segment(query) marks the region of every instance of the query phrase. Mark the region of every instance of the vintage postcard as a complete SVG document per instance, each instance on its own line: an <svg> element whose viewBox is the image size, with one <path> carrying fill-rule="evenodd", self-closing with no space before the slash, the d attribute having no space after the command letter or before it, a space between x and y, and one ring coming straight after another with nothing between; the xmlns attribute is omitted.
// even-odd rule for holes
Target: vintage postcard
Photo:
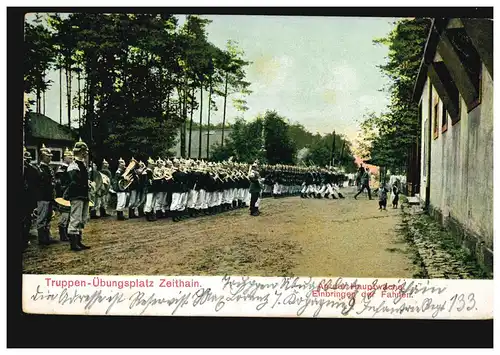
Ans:
<svg viewBox="0 0 500 355"><path fill-rule="evenodd" d="M22 309L27 314L76 315L422 319L488 320L493 318L493 18L452 17L300 16L181 14L167 10L146 12L37 12L24 16L24 106L22 223L23 262Z"/></svg>

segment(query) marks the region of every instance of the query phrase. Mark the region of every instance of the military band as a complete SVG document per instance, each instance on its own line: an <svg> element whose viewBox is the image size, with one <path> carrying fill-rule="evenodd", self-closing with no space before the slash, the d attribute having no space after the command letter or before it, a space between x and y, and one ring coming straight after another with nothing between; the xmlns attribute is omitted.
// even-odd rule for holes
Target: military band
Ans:
<svg viewBox="0 0 500 355"><path fill-rule="evenodd" d="M31 215L35 203L33 197L29 203L30 191L36 191L36 223L40 245L48 245L57 242L50 234L50 224L54 204L60 213L58 226L61 241L70 241L72 251L79 251L91 248L82 243L83 231L92 213L95 218L109 217L107 210L110 204L110 196L116 196L116 219L121 221L145 216L147 221L151 222L170 217L175 223L184 219L214 214L234 209L249 208L250 216L260 215L259 207L262 197L300 196L304 198L343 198L339 188L347 179L345 175L331 167L314 167L260 164L256 161L251 165L234 161L214 162L181 158L167 159L148 157L146 164L133 158L127 163L120 157L114 176L109 169L109 164L104 158L100 172L94 163L88 169L89 148L81 139L70 152L67 148L64 153L64 161L54 173L50 165L52 154L44 145L40 151L41 162L35 167L30 163L31 155L25 150L24 157L25 193L28 203L23 219L23 240L27 246Z"/></svg>

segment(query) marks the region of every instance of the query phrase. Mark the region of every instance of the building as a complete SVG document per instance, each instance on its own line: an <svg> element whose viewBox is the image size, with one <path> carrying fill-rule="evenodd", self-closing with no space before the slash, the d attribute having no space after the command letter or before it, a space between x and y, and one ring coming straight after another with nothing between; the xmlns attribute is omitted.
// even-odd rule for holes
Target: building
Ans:
<svg viewBox="0 0 500 355"><path fill-rule="evenodd" d="M201 158L199 155L199 142L200 132L199 128L197 128L192 130L191 135L191 153L189 156L189 129L186 130L185 144L186 148L186 157L192 158L196 158L207 159L207 141L209 141L209 152L211 155L211 149L213 149L216 145L220 145L222 141L222 129L218 128L212 128L209 133L206 128L201 131L202 137L202 141ZM180 131L176 140L177 142L173 154L178 157L181 157ZM230 136L232 129L226 128L224 131L224 142L226 143Z"/></svg>
<svg viewBox="0 0 500 355"><path fill-rule="evenodd" d="M492 20L482 19L435 19L432 24L414 91L414 99L419 105L421 122L420 157L420 181L419 198L425 206L428 213L453 232L459 242L475 256L482 265L492 269L493 261L493 25Z"/></svg>
<svg viewBox="0 0 500 355"><path fill-rule="evenodd" d="M76 132L66 126L61 125L43 114L31 113L27 113L28 124L25 131L25 144L28 151L30 152L34 162L38 162L39 158L39 151L43 144L52 151L53 156L52 161L56 163L62 161L65 148L72 149L76 140L78 139Z"/></svg>

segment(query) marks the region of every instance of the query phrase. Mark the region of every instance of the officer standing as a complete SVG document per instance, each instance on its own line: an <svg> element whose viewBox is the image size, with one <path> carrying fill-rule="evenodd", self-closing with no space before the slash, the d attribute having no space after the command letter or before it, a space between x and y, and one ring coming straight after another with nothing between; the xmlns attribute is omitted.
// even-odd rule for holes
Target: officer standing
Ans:
<svg viewBox="0 0 500 355"><path fill-rule="evenodd" d="M64 195L66 200L69 200L71 205L68 230L68 234L71 244L70 250L75 251L79 251L91 248L82 244L82 234L85 224L88 220L89 208L89 176L86 164L88 157L88 146L81 140L75 144L73 149L74 157L74 161L68 167L67 171L69 179L69 183Z"/></svg>
<svg viewBox="0 0 500 355"><path fill-rule="evenodd" d="M39 169L39 192L37 204L37 222L38 240L40 245L48 245L58 242L50 236L50 224L53 212L53 202L55 195L54 186L55 188L55 180L54 173L50 165L52 154L50 150L43 145L40 150L41 160L38 167Z"/></svg>
<svg viewBox="0 0 500 355"><path fill-rule="evenodd" d="M257 216L260 214L259 207L257 203L262 189L259 179L260 179L260 175L259 175L257 163L254 163L251 167L249 174L251 199L250 200L250 214L253 216Z"/></svg>
<svg viewBox="0 0 500 355"><path fill-rule="evenodd" d="M73 159L73 153L66 148L64 155L63 162L58 168L55 174L56 184L56 198L63 197L64 193L67 188L69 184L69 177L67 172L68 166L72 163ZM61 209L60 212L59 224L58 222L60 241L69 241L68 237L67 232L69 221L69 209Z"/></svg>

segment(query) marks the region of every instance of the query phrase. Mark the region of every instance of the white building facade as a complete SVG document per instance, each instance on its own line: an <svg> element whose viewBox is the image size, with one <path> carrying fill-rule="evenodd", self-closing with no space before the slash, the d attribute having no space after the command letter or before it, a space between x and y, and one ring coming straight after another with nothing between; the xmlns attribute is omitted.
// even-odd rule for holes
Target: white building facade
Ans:
<svg viewBox="0 0 500 355"><path fill-rule="evenodd" d="M488 269L493 268L493 80L492 21L484 19L448 19L433 21L433 27L429 36L414 94L414 99L418 100L421 120L420 199L429 212L433 216L455 235L458 241L475 256L480 263Z"/></svg>

